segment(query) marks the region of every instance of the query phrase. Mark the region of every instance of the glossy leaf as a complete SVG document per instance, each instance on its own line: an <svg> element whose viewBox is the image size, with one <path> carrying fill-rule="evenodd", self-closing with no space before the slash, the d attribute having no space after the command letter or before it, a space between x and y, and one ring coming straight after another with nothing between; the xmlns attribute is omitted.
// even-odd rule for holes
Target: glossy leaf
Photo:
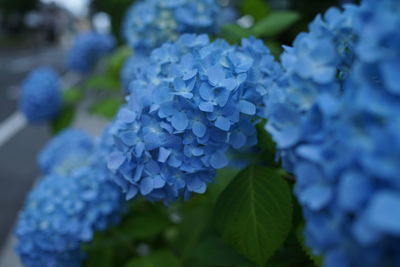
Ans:
<svg viewBox="0 0 400 267"><path fill-rule="evenodd" d="M98 115L110 119L114 117L119 109L121 105L121 100L117 98L109 98L100 101L96 103L90 108L90 113Z"/></svg>
<svg viewBox="0 0 400 267"><path fill-rule="evenodd" d="M74 119L75 115L75 111L73 107L71 106L66 106L58 115L55 119L52 120L51 125L52 133L55 134L70 126L72 123Z"/></svg>
<svg viewBox="0 0 400 267"><path fill-rule="evenodd" d="M251 16L257 21L261 19L267 15L270 11L270 9L268 5L267 6L267 1L263 0L245 0L247 1L242 1L241 8L242 15L249 15Z"/></svg>
<svg viewBox="0 0 400 267"><path fill-rule="evenodd" d="M292 221L292 204L291 193L288 184L280 175L281 171L253 165L247 168L236 176L221 195L216 206L216 220L217 226L222 235L223 239L238 252L259 265L265 264L266 262L282 244L286 238L290 230Z"/></svg>
<svg viewBox="0 0 400 267"><path fill-rule="evenodd" d="M181 265L178 260L174 253L168 250L161 250L154 252L147 256L134 258L125 265L127 267L176 267L180 267Z"/></svg>
<svg viewBox="0 0 400 267"><path fill-rule="evenodd" d="M81 100L83 96L82 91L80 88L69 88L69 89L64 91L63 95L63 99L64 103L72 105L72 104L76 104Z"/></svg>
<svg viewBox="0 0 400 267"><path fill-rule="evenodd" d="M178 226L178 234L177 238L175 242L175 249L179 254L180 258L184 261L188 259L193 255L198 244L202 236L206 229L209 225L212 212L212 207L209 203L203 202L204 198L193 198L185 206L182 212L182 220Z"/></svg>
<svg viewBox="0 0 400 267"><path fill-rule="evenodd" d="M195 258L197 262L200 262L206 265L215 266L236 266L240 264L249 264L248 260L247 260L236 252L217 236L208 236L201 241L196 249Z"/></svg>
<svg viewBox="0 0 400 267"><path fill-rule="evenodd" d="M91 90L104 91L116 91L120 90L120 84L119 80L112 75L106 75L103 74L99 75L95 75L91 77L86 81L85 86L87 88Z"/></svg>
<svg viewBox="0 0 400 267"><path fill-rule="evenodd" d="M253 34L250 29L243 28L237 24L227 24L222 27L222 37L226 40L231 43L237 43L243 38L251 36Z"/></svg>
<svg viewBox="0 0 400 267"><path fill-rule="evenodd" d="M122 229L124 233L131 238L136 239L144 239L151 238L155 236L165 230L171 223L167 217L162 214L157 213L153 212L145 214L147 213L138 214L138 216L134 216L128 221L124 222L124 228Z"/></svg>
<svg viewBox="0 0 400 267"><path fill-rule="evenodd" d="M251 30L255 37L264 37L273 36L278 34L282 32L288 28L300 19L299 13L292 11L277 11L272 13L271 13L263 19L258 22L253 26Z"/></svg>

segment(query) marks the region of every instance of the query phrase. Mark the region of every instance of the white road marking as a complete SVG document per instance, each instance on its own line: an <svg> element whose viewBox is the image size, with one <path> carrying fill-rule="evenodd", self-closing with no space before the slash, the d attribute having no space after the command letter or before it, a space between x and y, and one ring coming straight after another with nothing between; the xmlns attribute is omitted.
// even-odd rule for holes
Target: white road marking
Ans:
<svg viewBox="0 0 400 267"><path fill-rule="evenodd" d="M17 111L2 122L0 124L0 147L7 143L9 139L10 139L22 129L26 126L27 122L25 117L21 112Z"/></svg>

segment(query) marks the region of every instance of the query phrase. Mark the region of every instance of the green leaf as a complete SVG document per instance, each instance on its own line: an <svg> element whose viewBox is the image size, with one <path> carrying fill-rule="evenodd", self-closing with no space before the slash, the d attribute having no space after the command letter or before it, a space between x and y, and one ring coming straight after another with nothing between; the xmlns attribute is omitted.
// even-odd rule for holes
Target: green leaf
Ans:
<svg viewBox="0 0 400 267"><path fill-rule="evenodd" d="M265 121L262 121L262 122L256 125L258 140L258 147L260 148L261 152L260 158L259 158L261 163L270 167L278 167L280 166L279 162L276 161L276 145L273 140L270 134L266 131L264 127L265 125Z"/></svg>
<svg viewBox="0 0 400 267"><path fill-rule="evenodd" d="M288 185L285 180L281 177L279 170L272 169L254 165L247 168L238 174L221 195L216 206L216 222L218 230L222 233L222 238L238 252L259 265L265 264L266 262L282 244L286 238L291 227L292 219L292 204L291 193Z"/></svg>
<svg viewBox="0 0 400 267"><path fill-rule="evenodd" d="M244 258L236 252L217 236L208 236L202 240L196 249L195 257L196 261L212 266L235 266L239 264L249 264L248 260Z"/></svg>
<svg viewBox="0 0 400 267"><path fill-rule="evenodd" d="M272 55L277 59L279 59L281 54L282 54L283 50L282 46L279 42L275 41L268 40L265 44L269 49Z"/></svg>
<svg viewBox="0 0 400 267"><path fill-rule="evenodd" d="M118 98L107 98L109 99L104 99L100 101L99 101L90 107L90 113L98 115L110 119L114 117L122 103L120 99Z"/></svg>
<svg viewBox="0 0 400 267"><path fill-rule="evenodd" d="M305 244L304 233L304 224L302 224L298 226L297 233L296 233L298 241L300 244L303 250L307 255L312 262L318 267L323 266L323 260L321 256L315 255L313 254L311 249Z"/></svg>
<svg viewBox="0 0 400 267"><path fill-rule="evenodd" d="M126 59L132 54L132 50L128 47L126 46L122 46L117 49L108 59L108 73L109 73L118 79L119 79L120 71Z"/></svg>
<svg viewBox="0 0 400 267"><path fill-rule="evenodd" d="M239 169L231 168L225 168L217 170L217 175L215 179L215 182L209 184L207 191L207 192L211 197L213 201L216 201L221 193L239 172Z"/></svg>
<svg viewBox="0 0 400 267"><path fill-rule="evenodd" d="M81 100L83 95L80 89L78 88L70 88L66 90L65 90L63 94L63 100L65 104L71 105L75 104Z"/></svg>
<svg viewBox="0 0 400 267"><path fill-rule="evenodd" d="M160 213L152 212L150 213L143 213L137 214L128 221L124 223L123 229L121 229L125 234L131 238L136 239L146 239L151 238L162 232L169 227L171 223L167 217Z"/></svg>
<svg viewBox="0 0 400 267"><path fill-rule="evenodd" d="M98 90L115 91L120 90L120 83L118 79L111 75L107 75L101 74L100 75L96 75L92 76L86 81L85 86L87 88L93 90Z"/></svg>
<svg viewBox="0 0 400 267"><path fill-rule="evenodd" d="M125 266L126 267L176 267L180 267L181 265L178 260L176 256L171 251L167 250L160 250L148 255L149 256L135 258L128 262Z"/></svg>
<svg viewBox="0 0 400 267"><path fill-rule="evenodd" d="M209 225L212 210L212 206L207 203L201 203L199 204L195 202L198 198L192 198L190 202L184 203L188 205L184 207L183 212L183 217L181 222L178 226L178 235L174 245L175 248L179 253L180 258L184 261L192 256L194 252L196 247L200 240L202 235L206 229Z"/></svg>
<svg viewBox="0 0 400 267"><path fill-rule="evenodd" d="M265 17L270 11L270 9L268 5L267 6L267 1L263 0L245 0L247 1L242 1L241 7L241 11L242 15L250 15L257 21Z"/></svg>
<svg viewBox="0 0 400 267"><path fill-rule="evenodd" d="M231 43L237 43L243 38L251 36L253 34L251 30L243 28L237 24L227 24L222 27L222 32L221 34L222 38L226 40Z"/></svg>
<svg viewBox="0 0 400 267"><path fill-rule="evenodd" d="M299 13L292 11L278 11L271 13L266 17L258 22L252 27L251 31L255 37L267 37L276 35L282 32L288 28L300 19Z"/></svg>
<svg viewBox="0 0 400 267"><path fill-rule="evenodd" d="M75 111L73 106L67 106L63 108L63 109L58 115L58 116L51 121L51 129L53 134L56 134L63 130L71 125L74 119L75 115Z"/></svg>
<svg viewBox="0 0 400 267"><path fill-rule="evenodd" d="M86 259L84 266L87 267L104 267L113 266L114 250L110 248L106 249L96 250L89 251L88 256Z"/></svg>

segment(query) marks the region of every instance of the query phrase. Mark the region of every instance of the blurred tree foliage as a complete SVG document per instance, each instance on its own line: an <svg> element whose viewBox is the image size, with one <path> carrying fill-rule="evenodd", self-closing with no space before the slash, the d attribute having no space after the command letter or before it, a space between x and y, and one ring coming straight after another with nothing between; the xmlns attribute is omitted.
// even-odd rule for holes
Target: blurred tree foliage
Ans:
<svg viewBox="0 0 400 267"><path fill-rule="evenodd" d="M34 9L38 7L39 0L0 0L0 12L1 16L0 18L1 28L15 31L20 29L22 25L23 20L23 16L29 11ZM12 27L12 29L9 28Z"/></svg>
<svg viewBox="0 0 400 267"><path fill-rule="evenodd" d="M8 13L17 12L24 13L37 7L38 3L38 0L0 0L0 10L6 14Z"/></svg>
<svg viewBox="0 0 400 267"><path fill-rule="evenodd" d="M103 12L107 13L111 16L112 30L113 34L120 40L121 40L121 27L123 20L124 15L127 9L131 4L135 2L135 0L92 0L91 5L92 10L98 12Z"/></svg>

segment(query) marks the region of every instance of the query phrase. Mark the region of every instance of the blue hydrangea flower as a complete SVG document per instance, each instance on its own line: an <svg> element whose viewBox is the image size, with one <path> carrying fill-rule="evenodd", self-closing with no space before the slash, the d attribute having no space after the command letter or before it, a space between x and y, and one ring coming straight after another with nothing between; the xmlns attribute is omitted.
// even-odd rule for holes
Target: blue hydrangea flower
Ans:
<svg viewBox="0 0 400 267"><path fill-rule="evenodd" d="M58 114L62 106L61 88L60 87L59 76L57 72L51 68L47 67L39 67L31 72L24 81L21 87L21 94L19 103L19 107L21 111L25 116L29 122L34 123L44 122L53 118Z"/></svg>
<svg viewBox="0 0 400 267"><path fill-rule="evenodd" d="M223 19L229 22L234 17L231 12L225 11L221 13L223 9L213 0L144 0L135 2L132 6L126 13L123 25L123 34L129 45L136 50L142 51L147 53L167 41L175 41L181 33L212 33L217 31L218 26L224 25Z"/></svg>
<svg viewBox="0 0 400 267"><path fill-rule="evenodd" d="M86 133L80 130L69 128L60 133L47 143L38 156L38 165L43 175L47 175L51 173L57 173L61 175L66 175L73 171L78 167L87 165L94 150L94 143L91 137Z"/></svg>
<svg viewBox="0 0 400 267"><path fill-rule="evenodd" d="M85 74L91 70L94 66L97 61L103 56L107 54L112 51L116 43L114 38L112 35L96 33L97 32L86 32L80 34L75 37L73 44L68 53L66 61L67 68L77 72Z"/></svg>
<svg viewBox="0 0 400 267"><path fill-rule="evenodd" d="M267 128L277 142L288 169L296 175L297 180L295 192L303 209L306 222L305 234L308 243L315 253L324 255L325 266L396 266L400 265L400 190L400 180L398 175L400 168L400 100L397 88L398 72L400 61L400 15L400 2L393 0L376 1L365 0L361 7L347 6L344 12L333 9L329 10L322 21L319 16L311 26L309 33L299 35L292 48L288 48L282 59L286 73L267 101L270 119Z"/></svg>
<svg viewBox="0 0 400 267"><path fill-rule="evenodd" d="M216 170L229 164L226 153L229 148L242 149L257 144L255 125L257 116L262 115L264 108L262 98L273 84L280 71L279 66L261 41L252 38L243 40L240 47L230 45L221 39L211 43L206 35L183 35L174 43L167 43L153 51L147 65L129 85L130 92L128 104L121 109L111 129L114 136L114 150L111 154L108 164L109 168L116 173L116 181L123 189L128 199L140 194L150 200L170 202L181 196L188 198L192 192L203 193L206 189L206 185L213 180Z"/></svg>
<svg viewBox="0 0 400 267"><path fill-rule="evenodd" d="M110 180L112 175L107 169L104 155L108 149L110 137L106 132L100 141L95 153L91 156L92 160L86 166L77 168L67 175L53 174L44 177L31 192L19 217L15 232L17 243L16 250L25 266L29 267L80 266L85 255L81 249L83 243L91 241L94 232L105 230L108 226L118 222L121 214L124 210L124 201L120 189Z"/></svg>
<svg viewBox="0 0 400 267"><path fill-rule="evenodd" d="M131 81L135 80L142 75L147 64L147 60L148 60L147 56L145 56L141 54L135 54L131 56L125 61L125 62L121 70L121 75L120 73L122 85L124 90L125 90L128 94Z"/></svg>

